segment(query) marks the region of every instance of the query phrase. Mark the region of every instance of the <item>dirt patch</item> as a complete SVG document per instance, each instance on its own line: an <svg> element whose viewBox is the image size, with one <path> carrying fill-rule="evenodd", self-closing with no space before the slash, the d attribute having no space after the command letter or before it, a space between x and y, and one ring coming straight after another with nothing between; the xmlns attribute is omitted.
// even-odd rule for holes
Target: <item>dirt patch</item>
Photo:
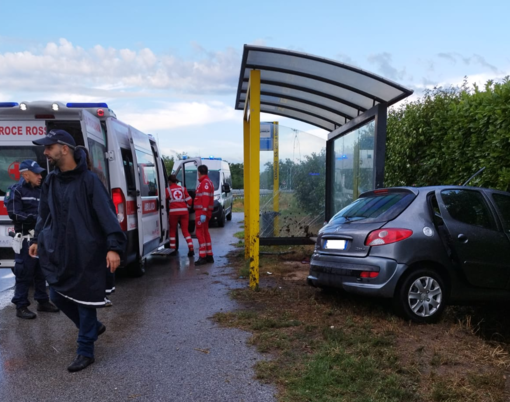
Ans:
<svg viewBox="0 0 510 402"><path fill-rule="evenodd" d="M218 321L225 325L246 329L254 333L250 342L258 347L260 351L271 354L274 359L256 366L258 378L276 384L280 390L279 399L286 401L320 401L324 400L353 401L510 401L510 326L505 308L495 312L493 306L461 307L448 307L439 324L419 325L408 322L396 316L387 300L365 298L339 291L322 291L306 285L311 248L290 248L260 250L268 253L260 257L260 291L255 292L245 288L232 291L232 295L244 305L244 310L219 316ZM246 269L243 249L229 255L229 263L238 269L234 274L239 279L239 270ZM314 375L313 366L323 367ZM245 275L241 280L247 284Z"/></svg>

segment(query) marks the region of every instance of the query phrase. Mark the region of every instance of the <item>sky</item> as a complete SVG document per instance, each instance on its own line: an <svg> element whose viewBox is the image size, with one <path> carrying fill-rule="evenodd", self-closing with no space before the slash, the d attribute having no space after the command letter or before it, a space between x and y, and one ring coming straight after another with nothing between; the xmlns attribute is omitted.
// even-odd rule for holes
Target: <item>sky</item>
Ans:
<svg viewBox="0 0 510 402"><path fill-rule="evenodd" d="M67 102L94 101L107 103L120 120L156 137L164 154L170 156L185 152L191 156L216 156L235 162L242 162L242 111L235 111L234 106L244 44L250 44L298 51L352 65L394 81L413 90L412 100L419 98L427 87L461 85L465 76L470 83L484 84L488 79L499 80L510 74L510 29L508 25L510 1L506 0L431 0L418 2L406 0L367 0L363 2L338 0L244 2L227 0L163 1L108 0L97 2L24 0L16 2L0 0L0 101L25 101L46 100ZM261 121L279 121L280 125L308 132L325 139L326 131L291 119L262 114Z"/></svg>

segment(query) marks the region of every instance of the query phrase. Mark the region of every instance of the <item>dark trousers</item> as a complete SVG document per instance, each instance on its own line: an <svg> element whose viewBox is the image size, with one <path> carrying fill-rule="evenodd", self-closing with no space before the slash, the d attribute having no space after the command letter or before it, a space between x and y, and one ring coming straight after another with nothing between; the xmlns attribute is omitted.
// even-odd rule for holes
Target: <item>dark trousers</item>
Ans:
<svg viewBox="0 0 510 402"><path fill-rule="evenodd" d="M34 299L39 302L44 302L49 300L46 290L46 281L39 264L39 259L30 257L28 253L29 245L27 240L25 238L20 254L15 254L15 265L13 270L15 277L15 288L14 295L11 301L15 304L17 309L29 306L30 304L28 297L30 287L34 284Z"/></svg>
<svg viewBox="0 0 510 402"><path fill-rule="evenodd" d="M78 342L77 354L87 357L94 357L94 343L98 337L98 329L102 324L97 319L97 312L95 307L86 306L68 299L57 292L52 288L50 288L50 296L52 301L67 317L71 319L79 330L77 344Z"/></svg>

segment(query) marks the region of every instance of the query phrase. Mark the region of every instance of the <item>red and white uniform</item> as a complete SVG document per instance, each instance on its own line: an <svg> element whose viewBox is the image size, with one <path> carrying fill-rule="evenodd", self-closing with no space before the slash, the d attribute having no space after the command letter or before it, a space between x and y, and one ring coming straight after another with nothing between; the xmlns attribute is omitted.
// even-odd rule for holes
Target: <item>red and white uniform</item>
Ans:
<svg viewBox="0 0 510 402"><path fill-rule="evenodd" d="M211 240L208 228L209 228L209 223L214 207L214 188L213 184L207 175L206 175L199 178L199 183L197 187L194 207L195 211L196 233L199 244L199 257L202 258L213 255L212 250ZM206 221L202 223L199 218L204 214L206 217Z"/></svg>
<svg viewBox="0 0 510 402"><path fill-rule="evenodd" d="M166 196L169 201L169 215L170 237L170 249L176 249L177 226L180 224L183 235L188 245L189 250L192 251L193 247L192 239L188 231L189 217L188 207L192 205L192 200L185 187L172 182L166 190Z"/></svg>

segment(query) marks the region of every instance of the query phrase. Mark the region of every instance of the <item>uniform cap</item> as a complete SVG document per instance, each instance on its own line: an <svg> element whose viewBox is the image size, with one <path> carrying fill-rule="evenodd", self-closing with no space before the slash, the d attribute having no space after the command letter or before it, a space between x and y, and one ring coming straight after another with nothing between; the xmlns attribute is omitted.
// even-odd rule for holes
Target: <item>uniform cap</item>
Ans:
<svg viewBox="0 0 510 402"><path fill-rule="evenodd" d="M56 144L67 145L72 148L76 148L76 143L73 137L67 131L60 129L54 129L47 133L45 137L38 140L32 141L36 145L51 145Z"/></svg>
<svg viewBox="0 0 510 402"><path fill-rule="evenodd" d="M30 171L36 174L39 174L45 171L36 161L30 160L25 160L20 163L19 170L19 172Z"/></svg>

